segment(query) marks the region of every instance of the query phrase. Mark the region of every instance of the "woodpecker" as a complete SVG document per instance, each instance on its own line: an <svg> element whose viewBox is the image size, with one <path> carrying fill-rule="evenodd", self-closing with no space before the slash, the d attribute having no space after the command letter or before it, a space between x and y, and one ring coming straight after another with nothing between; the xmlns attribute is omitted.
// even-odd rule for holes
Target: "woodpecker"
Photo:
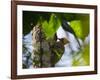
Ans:
<svg viewBox="0 0 100 80"><path fill-rule="evenodd" d="M70 42L65 38L59 38L58 40L60 41L55 42L53 45L51 51L52 49L52 58L51 56L52 60L51 58L52 67L54 67L55 63L57 63L61 58L63 54L65 49L64 45Z"/></svg>

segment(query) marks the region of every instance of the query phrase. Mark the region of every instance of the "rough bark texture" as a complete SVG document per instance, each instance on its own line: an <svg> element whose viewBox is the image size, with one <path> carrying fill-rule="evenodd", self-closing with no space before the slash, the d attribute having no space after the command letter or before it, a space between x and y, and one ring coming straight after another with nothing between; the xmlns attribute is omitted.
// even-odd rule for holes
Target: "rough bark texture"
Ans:
<svg viewBox="0 0 100 80"><path fill-rule="evenodd" d="M33 67L37 67L35 68L40 67L51 67L51 52L49 43L45 38L45 36L42 30L42 27L39 25L35 25L37 26L33 27L33 32L32 30L33 34L33 38L32 36L33 40L32 43L33 41L33 51L32 55L33 61Z"/></svg>

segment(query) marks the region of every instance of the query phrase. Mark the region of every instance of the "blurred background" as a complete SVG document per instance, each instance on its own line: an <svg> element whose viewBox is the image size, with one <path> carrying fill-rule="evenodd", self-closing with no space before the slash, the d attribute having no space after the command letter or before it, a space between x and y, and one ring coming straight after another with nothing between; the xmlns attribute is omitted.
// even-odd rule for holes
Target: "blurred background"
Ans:
<svg viewBox="0 0 100 80"><path fill-rule="evenodd" d="M34 46L32 46L32 40L33 42L32 35L32 31L33 27L37 25L39 23L41 24L43 31L46 37L46 39L51 39L54 35L56 33L58 38L64 38L64 36L67 40L68 38L69 43L65 45L64 46L65 49L64 50L63 54L59 56L59 58L57 62L55 63L55 67L60 67L77 66L88 66L89 64L89 58L90 60L89 55L90 55L89 50L89 29L90 25L89 23L90 19L89 14L66 13L55 13L51 12L53 13L47 12L35 12L27 11L23 11L23 45L24 43L23 50L23 63L24 68L32 68L33 61L31 57L33 50ZM75 37L72 33L65 30L62 27L63 20L66 20L66 23L68 23L72 29L74 31L81 46L81 50L78 49L79 46L77 41ZM49 59L50 54L49 56L47 56ZM58 56L54 57L57 58L58 58ZM55 51L57 49L56 47ZM49 50L48 52L50 52ZM59 54L61 54L60 52ZM66 26L67 28L67 25Z"/></svg>

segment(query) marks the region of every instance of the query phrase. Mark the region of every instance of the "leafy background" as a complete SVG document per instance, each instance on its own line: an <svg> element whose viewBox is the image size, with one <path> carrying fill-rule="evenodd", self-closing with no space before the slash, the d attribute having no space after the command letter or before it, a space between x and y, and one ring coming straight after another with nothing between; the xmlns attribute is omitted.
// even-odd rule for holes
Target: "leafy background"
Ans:
<svg viewBox="0 0 100 80"><path fill-rule="evenodd" d="M33 26L34 26L38 23L41 23L43 30L46 36L46 39L52 38L54 34L55 34L57 30L60 26L62 22L63 19L66 19L68 21L75 32L78 38L80 38L83 42L88 35L89 33L89 14L84 14L68 13L55 13L51 12L53 13L47 12L35 12L27 11L23 11L23 36L24 36L30 32L32 30ZM89 43L87 46L86 44L84 50L82 50L82 51L76 55L73 55L73 66L89 65ZM76 57L79 56L79 58ZM82 53L84 54L79 54Z"/></svg>

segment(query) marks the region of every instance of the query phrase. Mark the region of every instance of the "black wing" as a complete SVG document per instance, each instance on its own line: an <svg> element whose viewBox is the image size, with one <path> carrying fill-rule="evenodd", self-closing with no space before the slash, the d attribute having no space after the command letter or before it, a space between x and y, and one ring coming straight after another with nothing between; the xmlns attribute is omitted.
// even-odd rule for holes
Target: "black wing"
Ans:
<svg viewBox="0 0 100 80"><path fill-rule="evenodd" d="M67 31L73 34L75 37L79 45L79 47L81 47L80 43L74 31L71 27L66 20L63 20L62 24L62 28L66 31Z"/></svg>

